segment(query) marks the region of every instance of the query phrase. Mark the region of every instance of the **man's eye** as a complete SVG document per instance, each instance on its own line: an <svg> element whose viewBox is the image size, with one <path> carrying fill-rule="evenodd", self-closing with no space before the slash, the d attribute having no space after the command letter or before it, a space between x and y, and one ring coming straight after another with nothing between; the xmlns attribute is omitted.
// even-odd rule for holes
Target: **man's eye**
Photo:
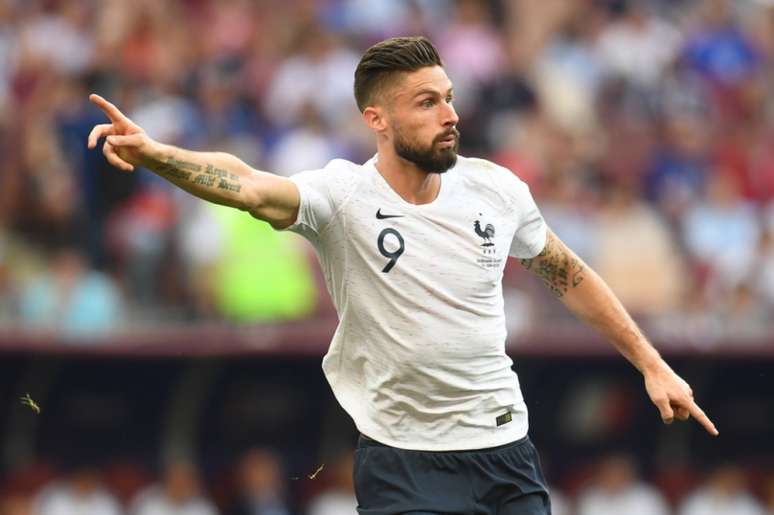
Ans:
<svg viewBox="0 0 774 515"><path fill-rule="evenodd" d="M446 102L450 104L453 103L454 99L454 97L453 96L449 96L446 98Z"/></svg>
<svg viewBox="0 0 774 515"><path fill-rule="evenodd" d="M428 99L423 101L422 101L421 105L423 106L421 107L429 108L433 106L434 104L434 102L432 100Z"/></svg>

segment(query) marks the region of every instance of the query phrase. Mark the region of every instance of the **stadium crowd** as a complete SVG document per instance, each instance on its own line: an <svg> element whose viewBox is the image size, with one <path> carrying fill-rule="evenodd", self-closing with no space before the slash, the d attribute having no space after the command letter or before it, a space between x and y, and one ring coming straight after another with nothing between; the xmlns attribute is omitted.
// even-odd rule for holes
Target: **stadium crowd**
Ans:
<svg viewBox="0 0 774 515"><path fill-rule="evenodd" d="M40 467L22 470L5 483L0 501L0 514L9 515L355 515L357 506L352 483L352 453L342 453L322 475L323 466L306 477L289 477L279 456L269 449L255 448L247 451L233 469L207 482L201 470L189 461L172 461L163 466L156 479L144 469L129 463L113 463L105 467L77 466L56 474L50 468ZM756 495L750 487L754 483L740 468L729 464L718 466L700 479L682 470L661 479L661 489L641 477L631 458L625 455L610 455L592 466L584 481L573 486L572 496L557 488L551 488L553 515L769 515L774 513L774 477L756 483L760 494Z"/></svg>
<svg viewBox="0 0 774 515"><path fill-rule="evenodd" d="M71 334L195 320L249 322L303 317L331 311L309 248L292 234L277 233L243 214L209 206L176 190L148 172L124 174L110 168L99 153L85 150L86 134L103 117L86 99L93 90L111 99L157 139L191 148L232 151L257 168L287 175L321 167L334 156L362 162L373 154L373 141L361 122L352 97L352 72L364 47L387 36L423 33L435 40L455 85L462 154L486 157L510 168L530 184L551 227L607 280L631 311L663 334L702 339L709 335L755 336L767 331L774 306L774 90L774 6L768 0L582 0L459 1L443 0L168 0L106 1L4 0L0 2L0 147L5 160L0 171L0 325L59 329ZM556 303L545 303L539 288L510 266L505 279L512 327L535 325L563 313Z"/></svg>

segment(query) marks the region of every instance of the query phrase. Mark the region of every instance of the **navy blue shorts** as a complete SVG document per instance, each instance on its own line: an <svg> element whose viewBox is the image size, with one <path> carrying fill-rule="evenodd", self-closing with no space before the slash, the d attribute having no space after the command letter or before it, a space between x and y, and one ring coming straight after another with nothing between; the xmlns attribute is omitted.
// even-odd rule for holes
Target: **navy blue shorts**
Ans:
<svg viewBox="0 0 774 515"><path fill-rule="evenodd" d="M551 511L546 482L540 467L537 451L528 437L505 445L492 448L467 451L447 451L441 452L405 450L387 446L361 435L356 452L354 468L354 479L359 515L434 514L499 515L550 515Z"/></svg>

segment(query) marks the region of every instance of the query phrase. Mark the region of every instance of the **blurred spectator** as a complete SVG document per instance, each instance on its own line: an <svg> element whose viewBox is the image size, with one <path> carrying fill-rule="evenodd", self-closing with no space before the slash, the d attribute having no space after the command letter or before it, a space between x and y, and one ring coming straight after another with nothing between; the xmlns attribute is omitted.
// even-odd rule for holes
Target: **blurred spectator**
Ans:
<svg viewBox="0 0 774 515"><path fill-rule="evenodd" d="M617 294L625 306L635 314L648 315L664 314L677 307L686 288L684 264L665 222L653 208L638 200L630 186L612 185L603 195L604 199L595 226L598 241L593 266Z"/></svg>
<svg viewBox="0 0 774 515"><path fill-rule="evenodd" d="M332 477L329 487L324 490L310 501L307 511L307 515L348 515L356 513L358 504L354 494L353 471L353 455L351 451L347 451L339 456L331 465L329 471Z"/></svg>
<svg viewBox="0 0 774 515"><path fill-rule="evenodd" d="M284 127L290 127L303 111L308 102L322 115L326 123L333 127L337 127L342 123L351 119L357 111L353 98L353 76L360 57L351 50L342 46L335 36L320 27L303 27L298 34L298 51L282 63L276 73L266 97L264 107L272 121Z"/></svg>
<svg viewBox="0 0 774 515"><path fill-rule="evenodd" d="M703 24L689 37L683 52L685 61L712 84L723 87L734 87L749 78L757 69L760 62L758 53L749 37L741 30L734 18L734 2L727 0L710 0L698 4Z"/></svg>
<svg viewBox="0 0 774 515"><path fill-rule="evenodd" d="M225 229L217 218L214 210L206 203L191 198L189 202L180 203L182 212L181 223L177 233L177 243L182 253L187 258L184 264L184 277L192 296L190 300L194 314L202 319L212 319L217 317L217 310L215 303L214 282L211 278L214 270L222 256L225 236Z"/></svg>
<svg viewBox="0 0 774 515"><path fill-rule="evenodd" d="M734 176L718 171L711 177L705 199L691 206L687 211L682 223L682 229L688 250L691 256L701 264L708 267L721 287L732 287L740 282L753 263L760 236L760 228L754 206L742 197L738 181Z"/></svg>
<svg viewBox="0 0 774 515"><path fill-rule="evenodd" d="M744 473L737 466L727 465L718 468L711 474L706 483L684 501L679 510L679 515L724 515L728 514L741 515L765 515L764 508L750 493L747 489Z"/></svg>
<svg viewBox="0 0 774 515"><path fill-rule="evenodd" d="M707 115L701 112L681 109L667 114L665 133L666 145L654 154L652 165L645 178L645 190L650 199L658 204L669 219L679 219L689 204L703 193L706 180L710 139Z"/></svg>
<svg viewBox="0 0 774 515"><path fill-rule="evenodd" d="M75 469L62 480L46 486L37 496L34 512L37 515L121 515L121 509L116 499L107 491L103 488L98 470L92 467L80 466Z"/></svg>
<svg viewBox="0 0 774 515"><path fill-rule="evenodd" d="M505 56L502 37L493 25L487 3L480 0L458 0L454 6L452 19L445 23L435 27L442 27L435 41L450 79L454 82L455 100L458 109L464 112L469 106L477 86L493 81L505 64Z"/></svg>
<svg viewBox="0 0 774 515"><path fill-rule="evenodd" d="M31 114L34 118L22 127L22 145L20 156L21 183L14 203L19 202L18 208L27 203L27 207L33 208L17 219L16 224L46 241L58 243L69 240L74 232L76 210L80 197L76 175L65 155L60 149L56 131L54 113L48 111L54 106L44 106L36 103ZM35 196L29 196L30 189L36 192Z"/></svg>
<svg viewBox="0 0 774 515"><path fill-rule="evenodd" d="M635 465L632 458L621 455L607 458L601 463L592 486L579 495L577 515L669 515L669 510L665 500L657 490L638 479Z"/></svg>
<svg viewBox="0 0 774 515"><path fill-rule="evenodd" d="M325 125L324 121L311 103L303 105L299 118L299 125L286 133L273 149L271 161L271 168L274 173L287 176L306 170L322 169L328 162L343 155L344 151L331 136L331 131Z"/></svg>
<svg viewBox="0 0 774 515"><path fill-rule="evenodd" d="M599 242L600 234L597 224L598 210L594 193L584 182L583 176L569 173L564 175L551 177L543 188L543 200L540 205L540 209L549 226L567 245L583 259L590 263L594 263L599 251Z"/></svg>
<svg viewBox="0 0 774 515"><path fill-rule="evenodd" d="M204 494L201 485L198 469L191 462L173 462L164 468L161 484L151 486L141 491L132 502L128 510L131 515L217 515L217 509Z"/></svg>
<svg viewBox="0 0 774 515"><path fill-rule="evenodd" d="M740 339L747 337L765 337L769 328L770 320L766 306L759 301L755 294L755 289L752 283L740 282L728 293L723 296L723 300L713 307L715 313L716 321L722 326L717 333Z"/></svg>
<svg viewBox="0 0 774 515"><path fill-rule="evenodd" d="M53 257L50 271L24 285L20 295L20 308L22 320L28 325L63 331L68 336L90 335L114 329L118 326L122 311L121 297L117 287L109 276L88 268L85 258L79 251L73 248L65 248L57 252Z"/></svg>
<svg viewBox="0 0 774 515"><path fill-rule="evenodd" d="M199 147L206 142L217 142L222 145L231 140L242 137L250 139L254 145L261 143L254 137L259 133L260 125L257 114L250 104L246 104L239 91L240 81L239 68L242 62L225 64L216 63L199 73L199 86L196 101L196 112L199 118L186 125L184 120L181 124L193 146ZM190 108L194 110L194 106L185 106Z"/></svg>
<svg viewBox="0 0 774 515"><path fill-rule="evenodd" d="M654 87L662 77L664 71L671 63L679 51L681 36L679 32L668 20L655 16L650 10L652 2L645 0L625 0L616 3L619 11L614 19L600 34L596 47L604 73L616 77L622 77L639 86Z"/></svg>
<svg viewBox="0 0 774 515"><path fill-rule="evenodd" d="M271 450L255 448L248 451L240 460L237 471L238 491L236 502L229 511L229 515L289 515L290 511L285 501L285 494L280 459Z"/></svg>
<svg viewBox="0 0 774 515"><path fill-rule="evenodd" d="M208 29L208 37L204 44L204 51L207 56L216 60L232 58L240 55L249 52L251 42L259 28L257 26L259 21L253 10L255 3L248 0L223 0L215 2L208 2L205 7Z"/></svg>
<svg viewBox="0 0 774 515"><path fill-rule="evenodd" d="M560 34L547 45L535 65L535 83L541 99L541 105L552 119L566 129L578 133L596 131L597 115L594 109L594 99L600 85L602 74L601 64L594 54L593 43L593 28L584 25L585 20L578 20L575 24Z"/></svg>
<svg viewBox="0 0 774 515"><path fill-rule="evenodd" d="M117 206L107 223L106 231L107 243L115 258L123 265L121 274L125 281L128 294L147 309L154 309L156 300L162 296L160 286L162 282L161 267L164 254L169 245L168 234L175 221L175 207L172 203L172 199L159 188L148 188L134 195L121 206Z"/></svg>
<svg viewBox="0 0 774 515"><path fill-rule="evenodd" d="M51 9L42 9L40 15L27 18L28 22L22 25L20 39L23 46L33 55L44 60L56 69L66 73L76 73L84 71L91 63L95 49L91 35L86 29L90 21L90 14L92 10L86 2L64 2Z"/></svg>
<svg viewBox="0 0 774 515"><path fill-rule="evenodd" d="M181 145L185 144L192 145L199 143L194 136L202 130L202 120L197 117L197 112L190 100L168 91L163 92L156 91L144 102L131 112L131 118L145 130L152 137L162 141Z"/></svg>

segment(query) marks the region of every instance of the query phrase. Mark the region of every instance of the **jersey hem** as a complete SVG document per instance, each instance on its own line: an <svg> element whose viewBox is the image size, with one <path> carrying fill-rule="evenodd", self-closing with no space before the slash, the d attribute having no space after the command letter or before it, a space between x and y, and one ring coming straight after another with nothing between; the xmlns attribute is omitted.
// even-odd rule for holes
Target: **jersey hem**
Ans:
<svg viewBox="0 0 774 515"><path fill-rule="evenodd" d="M452 443L443 442L433 443L424 442L420 443L414 443L395 440L383 434L375 428L357 428L363 435L387 446L410 451L441 451L446 452L478 450L501 446L523 438L528 435L528 425L522 428L517 427L509 430L499 430L495 433L479 438L468 438L456 440Z"/></svg>

